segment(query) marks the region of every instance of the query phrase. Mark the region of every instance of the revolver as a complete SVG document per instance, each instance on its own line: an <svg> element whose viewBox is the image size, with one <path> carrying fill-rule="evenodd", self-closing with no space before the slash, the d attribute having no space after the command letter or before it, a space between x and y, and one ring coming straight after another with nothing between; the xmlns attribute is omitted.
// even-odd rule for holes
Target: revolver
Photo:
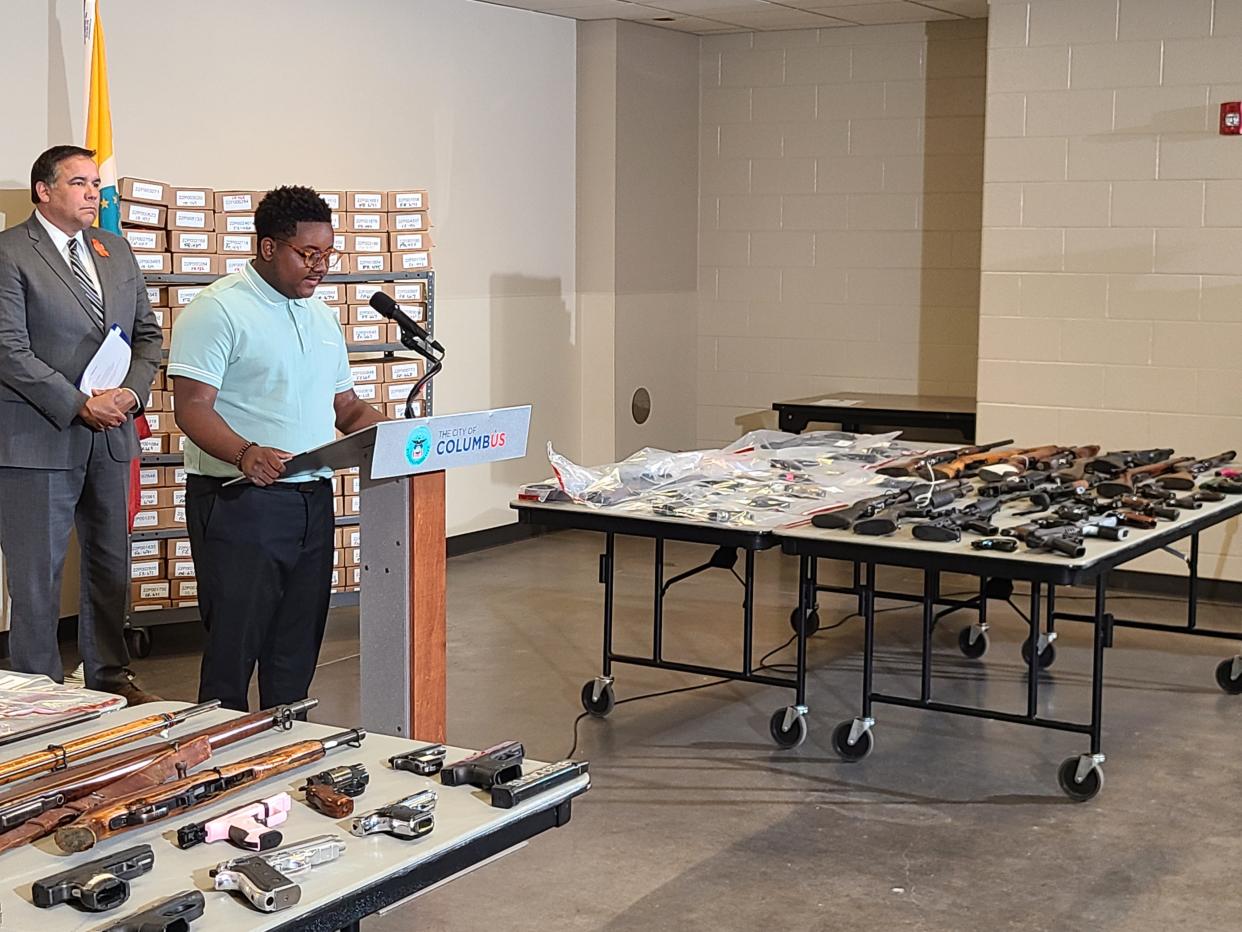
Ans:
<svg viewBox="0 0 1242 932"><path fill-rule="evenodd" d="M205 901L202 893L197 890L185 890L144 910L124 918L99 932L187 932L190 923L202 916L205 908Z"/></svg>
<svg viewBox="0 0 1242 932"><path fill-rule="evenodd" d="M350 830L353 835L364 837L372 834L385 833L404 840L412 840L430 833L434 827L434 812L437 802L437 792L433 789L425 789L360 817L354 819Z"/></svg>
<svg viewBox="0 0 1242 932"><path fill-rule="evenodd" d="M393 770L406 771L426 776L434 775L442 769L446 755L446 747L440 743L417 748L406 753L390 757L388 761Z"/></svg>
<svg viewBox="0 0 1242 932"><path fill-rule="evenodd" d="M369 776L362 763L331 768L309 777L303 787L308 803L318 811L332 818L345 818L353 813L353 798L362 794L369 782Z"/></svg>
<svg viewBox="0 0 1242 932"><path fill-rule="evenodd" d="M496 783L509 782L522 776L521 764L524 758L524 747L519 741L510 740L498 744L445 767L440 774L442 784L447 786L472 785L480 789L489 790Z"/></svg>
<svg viewBox="0 0 1242 932"><path fill-rule="evenodd" d="M282 792L266 799L253 803L212 819L189 824L178 829L176 843L179 848L187 849L201 843L209 843L226 839L240 848L256 851L265 851L280 845L283 836L273 828L285 821L292 805L290 794Z"/></svg>
<svg viewBox="0 0 1242 932"><path fill-rule="evenodd" d="M142 844L85 863L34 882L31 889L34 906L46 908L67 902L74 902L87 911L100 912L119 906L129 898L130 889L128 881L152 870L155 860L151 845Z"/></svg>
<svg viewBox="0 0 1242 932"><path fill-rule="evenodd" d="M345 841L337 835L319 835L266 853L243 856L222 862L210 871L216 890L237 890L257 909L264 912L274 912L295 905L300 899L301 889L294 879L308 872L313 866L337 860L345 849Z"/></svg>

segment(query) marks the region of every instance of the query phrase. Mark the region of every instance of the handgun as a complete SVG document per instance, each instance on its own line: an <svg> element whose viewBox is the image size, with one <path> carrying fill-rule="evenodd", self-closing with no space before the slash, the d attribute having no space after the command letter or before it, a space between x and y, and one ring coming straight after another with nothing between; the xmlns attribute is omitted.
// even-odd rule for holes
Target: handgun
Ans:
<svg viewBox="0 0 1242 932"><path fill-rule="evenodd" d="M184 890L146 909L128 916L98 932L188 932L189 924L203 915L205 904L203 894L197 890Z"/></svg>
<svg viewBox="0 0 1242 932"><path fill-rule="evenodd" d="M122 850L35 881L30 889L34 906L46 908L71 901L92 912L101 912L117 907L128 899L130 890L128 881L152 870L155 861L152 846L144 844Z"/></svg>
<svg viewBox="0 0 1242 932"><path fill-rule="evenodd" d="M501 808L511 808L528 799L538 795L589 771L589 763L563 760L542 766L515 780L496 784L491 787L491 806Z"/></svg>
<svg viewBox="0 0 1242 932"><path fill-rule="evenodd" d="M273 912L293 906L300 900L301 889L294 879L310 871L313 866L330 862L339 858L346 848L344 839L336 835L319 835L266 853L249 855L221 862L210 871L216 890L238 891L257 909L264 912Z"/></svg>
<svg viewBox="0 0 1242 932"><path fill-rule="evenodd" d="M521 767L524 757L524 748L520 742L511 739L444 767L440 774L442 784L448 786L471 785L488 791L496 783L509 782L523 776Z"/></svg>
<svg viewBox="0 0 1242 932"><path fill-rule="evenodd" d="M350 830L353 835L362 837L373 834L385 833L404 840L411 840L424 836L434 829L434 812L437 802L437 792L433 789L426 789L354 819Z"/></svg>
<svg viewBox="0 0 1242 932"><path fill-rule="evenodd" d="M265 851L281 845L282 835L274 828L285 821L292 805L290 794L282 792L266 799L253 803L212 819L189 824L178 829L176 845L184 850L201 843L209 843L227 839L239 848L255 851Z"/></svg>
<svg viewBox="0 0 1242 932"><path fill-rule="evenodd" d="M1018 547L1018 540L1008 537L989 537L971 541L971 548L977 550L984 550L1010 553L1016 551Z"/></svg>
<svg viewBox="0 0 1242 932"><path fill-rule="evenodd" d="M344 818L352 815L354 806L352 798L361 795L369 783L369 776L362 763L328 769L309 777L303 787L308 803L318 811L332 818Z"/></svg>
<svg viewBox="0 0 1242 932"><path fill-rule="evenodd" d="M388 763L394 770L405 771L427 776L433 775L442 769L446 755L446 748L441 743L420 747L408 752L390 757Z"/></svg>

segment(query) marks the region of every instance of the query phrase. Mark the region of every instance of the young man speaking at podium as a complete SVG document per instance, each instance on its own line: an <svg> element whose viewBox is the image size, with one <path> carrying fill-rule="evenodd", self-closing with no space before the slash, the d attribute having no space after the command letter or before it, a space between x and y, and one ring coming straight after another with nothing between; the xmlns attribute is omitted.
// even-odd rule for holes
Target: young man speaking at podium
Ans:
<svg viewBox="0 0 1242 932"><path fill-rule="evenodd" d="M257 255L250 265L209 285L188 306L175 324L167 375L174 377L175 419L186 436L187 520L207 641L201 665L199 701L219 699L224 707L246 712L249 682L257 662L260 707L267 708L305 698L312 680L328 613L334 544L332 470L286 475L285 462L294 454L333 441L336 429L349 434L386 418L354 394L345 343L336 313L312 295L335 257L329 206L309 187L288 186L269 191L256 210ZM249 481L225 485L240 476Z"/></svg>

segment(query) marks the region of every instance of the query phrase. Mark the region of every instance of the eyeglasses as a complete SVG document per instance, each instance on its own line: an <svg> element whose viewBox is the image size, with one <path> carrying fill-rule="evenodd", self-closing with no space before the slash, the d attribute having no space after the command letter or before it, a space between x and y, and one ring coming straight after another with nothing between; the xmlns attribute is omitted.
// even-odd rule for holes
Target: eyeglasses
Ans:
<svg viewBox="0 0 1242 932"><path fill-rule="evenodd" d="M305 249L282 239L274 238L275 242L285 245L299 255L308 269L313 269L322 264L326 268L330 268L336 260L342 254L334 248L322 251L310 249Z"/></svg>

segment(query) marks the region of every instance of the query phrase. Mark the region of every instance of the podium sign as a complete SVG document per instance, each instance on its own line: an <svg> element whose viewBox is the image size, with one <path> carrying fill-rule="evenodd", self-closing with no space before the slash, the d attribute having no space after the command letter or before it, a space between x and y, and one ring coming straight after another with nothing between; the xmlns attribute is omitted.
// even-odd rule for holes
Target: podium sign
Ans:
<svg viewBox="0 0 1242 932"><path fill-rule="evenodd" d="M378 733L442 742L445 738L445 508L444 469L519 458L526 454L531 406L520 407L381 423L336 442L339 454L361 467L361 544L360 627L361 725ZM323 464L336 466L335 454Z"/></svg>

